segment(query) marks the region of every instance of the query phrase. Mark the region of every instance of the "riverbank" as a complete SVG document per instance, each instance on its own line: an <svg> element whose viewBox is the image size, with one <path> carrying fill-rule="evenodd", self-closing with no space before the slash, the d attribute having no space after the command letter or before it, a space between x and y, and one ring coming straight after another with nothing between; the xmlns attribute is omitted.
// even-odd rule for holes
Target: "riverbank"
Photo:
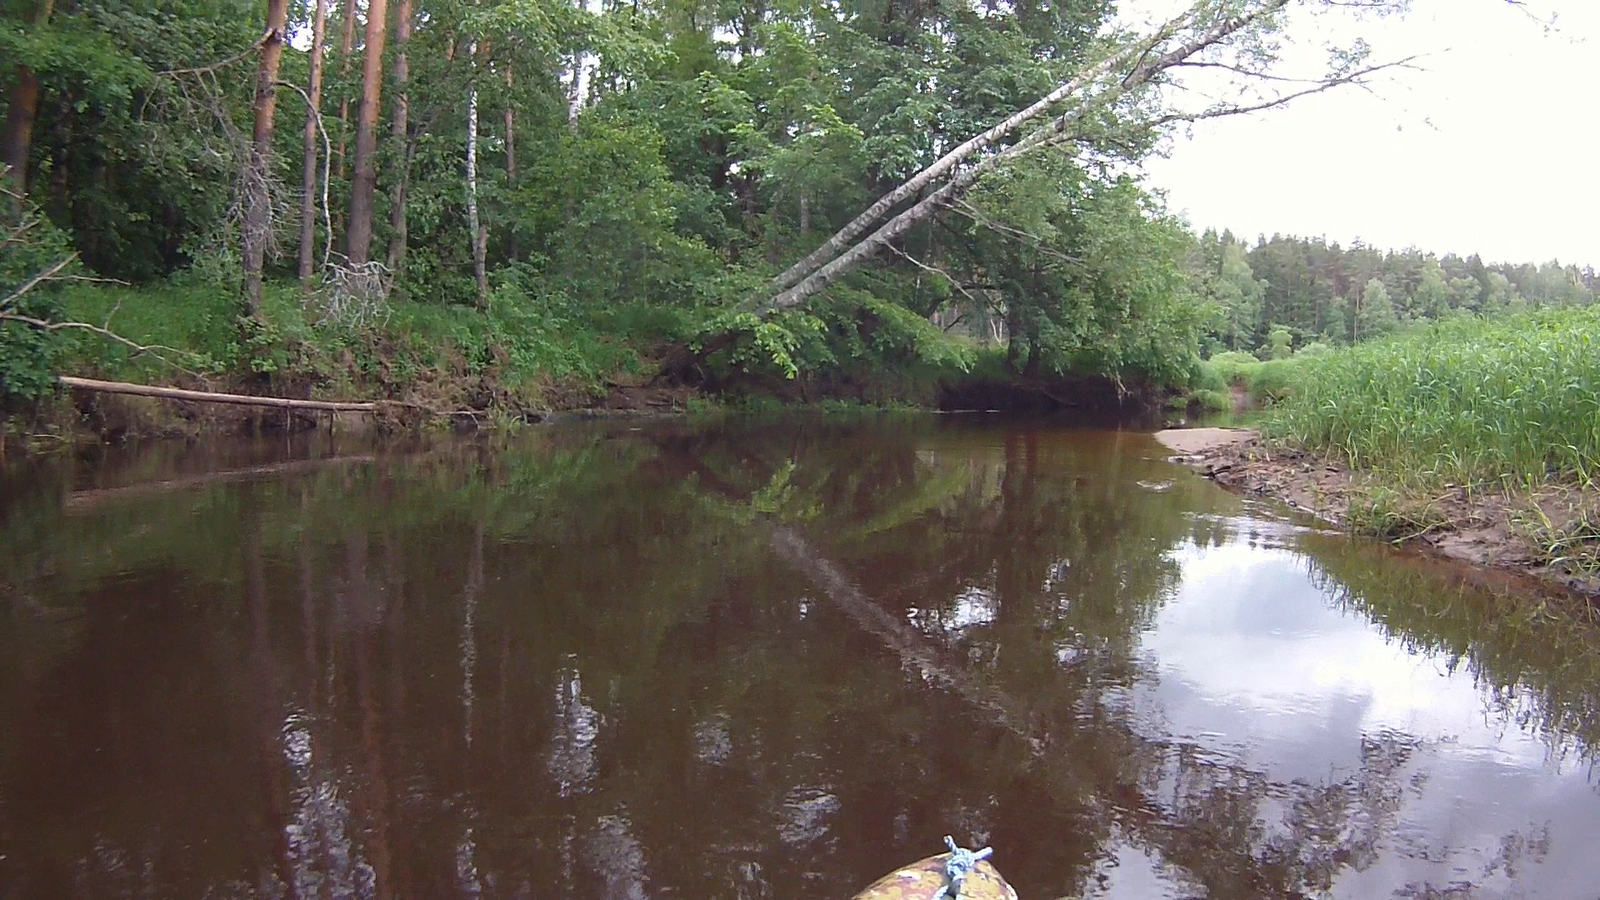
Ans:
<svg viewBox="0 0 1600 900"><path fill-rule="evenodd" d="M1600 577L1588 563L1600 550L1600 542L1575 540L1591 510L1600 509L1600 492L1573 486L1551 485L1528 491L1474 489L1450 483L1433 492L1402 485L1371 470L1356 468L1335 457L1306 451L1248 429L1194 428L1159 431L1155 437L1174 454L1173 458L1226 488L1243 494L1269 498L1356 534L1377 537L1473 566L1522 574L1592 599L1600 599Z"/></svg>

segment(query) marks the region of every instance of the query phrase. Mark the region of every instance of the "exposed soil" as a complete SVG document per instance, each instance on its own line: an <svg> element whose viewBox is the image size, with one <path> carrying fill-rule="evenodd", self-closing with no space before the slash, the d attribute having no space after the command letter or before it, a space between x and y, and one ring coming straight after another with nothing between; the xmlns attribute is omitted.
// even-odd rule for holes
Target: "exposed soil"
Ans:
<svg viewBox="0 0 1600 900"><path fill-rule="evenodd" d="M1437 494L1425 496L1399 491L1341 461L1267 443L1253 430L1220 428L1169 429L1154 436L1182 462L1225 488L1248 495L1271 498L1336 526L1381 537L1468 564L1526 574L1592 598L1600 597L1600 579L1574 571L1566 561L1600 551L1586 524L1600 506L1600 498L1572 488L1550 487L1533 494L1515 496L1448 485ZM1557 551L1552 546L1558 538L1567 542Z"/></svg>

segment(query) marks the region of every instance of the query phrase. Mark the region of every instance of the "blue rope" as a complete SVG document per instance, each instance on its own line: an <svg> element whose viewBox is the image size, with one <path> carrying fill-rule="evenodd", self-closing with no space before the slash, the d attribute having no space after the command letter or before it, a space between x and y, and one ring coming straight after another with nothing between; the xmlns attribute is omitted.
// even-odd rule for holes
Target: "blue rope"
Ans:
<svg viewBox="0 0 1600 900"><path fill-rule="evenodd" d="M964 880L975 868L977 863L990 857L993 851L990 846L977 851L972 851L959 847L952 837L947 835L944 840L949 850L949 857L945 865L946 883L931 900L958 900Z"/></svg>

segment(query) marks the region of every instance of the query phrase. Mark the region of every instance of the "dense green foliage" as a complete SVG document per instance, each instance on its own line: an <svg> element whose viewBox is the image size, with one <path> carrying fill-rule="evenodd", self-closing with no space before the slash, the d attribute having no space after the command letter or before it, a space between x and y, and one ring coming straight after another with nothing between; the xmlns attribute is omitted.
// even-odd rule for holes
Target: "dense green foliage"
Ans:
<svg viewBox="0 0 1600 900"><path fill-rule="evenodd" d="M1438 256L1415 249L1383 251L1357 242L1346 248L1328 241L1276 235L1260 238L1253 247L1228 232L1207 231L1199 237L1193 264L1198 276L1197 290L1216 303L1220 318L1206 338L1207 351L1253 351L1265 359L1284 357L1286 341L1295 350L1312 343L1346 344L1388 334L1409 323L1477 315L1491 317L1532 308L1588 305L1595 301L1600 282L1593 269L1551 261L1543 264L1487 264L1476 254L1464 258L1454 253Z"/></svg>
<svg viewBox="0 0 1600 900"><path fill-rule="evenodd" d="M391 3L380 80L364 82L367 4L328 2L319 118L310 115L314 1L291 4L274 121L255 117L251 103L269 4L256 0L7 0L0 8L4 136L25 176L10 177L66 237L65 245L40 231L0 249L9 284L75 249L89 274L128 281L138 289L78 288L61 311L43 290L27 300L43 319L82 317L140 342L177 348L163 357L203 376L271 376L276 390L404 394L422 372L465 377L451 402L536 398L550 383L645 371L666 351L720 333L699 370L710 382L839 386L964 373L984 347L999 348L1010 376L1090 375L1147 387L1193 382L1201 355L1228 349L1280 360L1318 341L1334 345L1391 331L1413 320L1593 300L1593 273L1553 265L1517 267L1276 237L1251 248L1213 231L1197 238L1140 184L1139 165L1175 122L1160 91L1143 87L1086 107L1071 139L1003 165L808 302L774 315L752 309L775 275L900 182L1132 39L1116 27L1109 0L997 5L967 1L752 4L411 1ZM169 379L182 373L87 332L23 332L11 321L0 368L7 397L36 397L56 370ZM284 286L309 264L304 293L282 286L240 303L241 249L255 177L250 134L267 122L264 182L271 209L264 275ZM359 106L377 90L373 263L349 265ZM1195 2L1197 25L1280 4ZM1269 25L1238 37L1244 57L1266 66ZM481 279L471 221L482 220ZM302 199L313 215L302 247Z"/></svg>

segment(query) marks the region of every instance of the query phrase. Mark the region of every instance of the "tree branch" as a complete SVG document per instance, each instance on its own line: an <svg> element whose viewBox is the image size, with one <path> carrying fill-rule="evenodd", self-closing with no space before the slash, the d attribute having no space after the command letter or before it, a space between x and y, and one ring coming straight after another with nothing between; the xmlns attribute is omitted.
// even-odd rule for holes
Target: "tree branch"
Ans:
<svg viewBox="0 0 1600 900"><path fill-rule="evenodd" d="M79 253L73 252L51 267L37 274L32 278L17 288L9 295L0 301L0 310L13 305L20 298L39 284L50 279L78 258Z"/></svg>
<svg viewBox="0 0 1600 900"><path fill-rule="evenodd" d="M100 326L87 323L74 321L52 322L12 312L0 312L0 322L13 321L46 331L53 332L68 329L86 330L127 346L135 351L135 356L147 354L167 365L198 378L199 374L160 355L156 350L186 356L193 356L186 351L162 345L143 345Z"/></svg>
<svg viewBox="0 0 1600 900"><path fill-rule="evenodd" d="M236 54L214 63L201 67L164 70L154 73L157 77L163 76L200 75L212 74L236 63L256 52L269 40L273 38L274 30L268 29L253 44Z"/></svg>
<svg viewBox="0 0 1600 900"><path fill-rule="evenodd" d="M967 290L965 286L957 279L942 269L924 262L908 253L902 248L895 246L891 246L892 251L923 270L941 277L948 281L951 285L970 301L976 304L981 302Z"/></svg>
<svg viewBox="0 0 1600 900"><path fill-rule="evenodd" d="M314 117L317 128L322 137L324 146L322 181L322 208L325 230L325 241L323 265L325 271L328 267L331 259L333 236L329 206L329 183L332 152L330 139L326 130L323 116L307 91L292 83L279 80L274 84L292 89L300 95L307 105L308 113Z"/></svg>

